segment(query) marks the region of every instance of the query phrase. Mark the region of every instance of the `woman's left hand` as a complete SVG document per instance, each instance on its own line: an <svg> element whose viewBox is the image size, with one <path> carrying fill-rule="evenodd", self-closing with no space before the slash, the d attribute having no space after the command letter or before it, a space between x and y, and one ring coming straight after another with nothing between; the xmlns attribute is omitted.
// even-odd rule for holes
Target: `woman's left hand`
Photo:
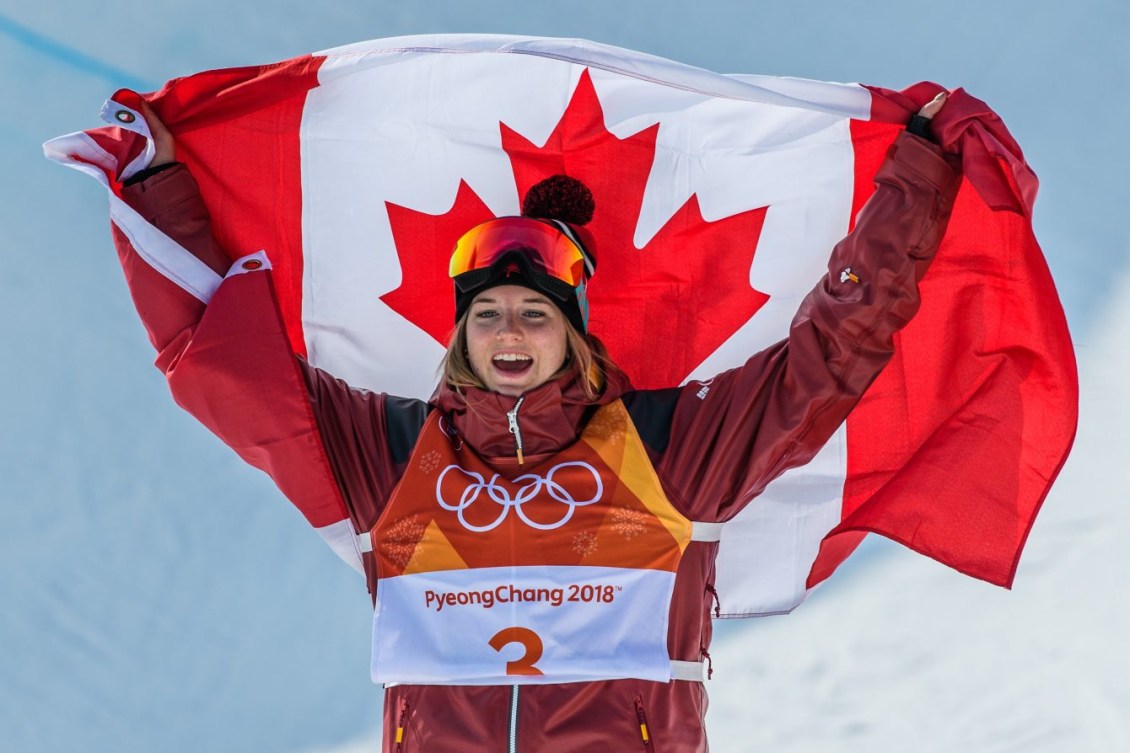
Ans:
<svg viewBox="0 0 1130 753"><path fill-rule="evenodd" d="M931 119L942 109L947 99L948 93L944 91L936 95L935 98L925 104L919 111L917 115L924 118Z"/></svg>

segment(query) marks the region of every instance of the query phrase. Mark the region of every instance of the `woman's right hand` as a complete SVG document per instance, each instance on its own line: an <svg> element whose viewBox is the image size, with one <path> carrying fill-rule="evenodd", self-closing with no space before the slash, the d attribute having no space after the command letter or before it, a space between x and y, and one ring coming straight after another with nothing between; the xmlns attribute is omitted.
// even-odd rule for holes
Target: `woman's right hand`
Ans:
<svg viewBox="0 0 1130 753"><path fill-rule="evenodd" d="M175 162L175 140L172 134L148 104L143 101L141 107L142 114L145 119L153 139L156 150L154 157L148 167L152 168Z"/></svg>

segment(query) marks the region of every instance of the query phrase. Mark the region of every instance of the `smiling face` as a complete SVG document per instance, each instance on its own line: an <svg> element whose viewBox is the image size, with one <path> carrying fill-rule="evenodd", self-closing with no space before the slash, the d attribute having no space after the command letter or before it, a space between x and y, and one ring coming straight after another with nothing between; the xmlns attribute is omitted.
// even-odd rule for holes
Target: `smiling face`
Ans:
<svg viewBox="0 0 1130 753"><path fill-rule="evenodd" d="M522 286L505 285L490 288L475 297L468 311L466 338L468 359L474 372L489 390L511 396L519 396L545 383L561 369L567 356L567 321L563 313L544 295Z"/></svg>

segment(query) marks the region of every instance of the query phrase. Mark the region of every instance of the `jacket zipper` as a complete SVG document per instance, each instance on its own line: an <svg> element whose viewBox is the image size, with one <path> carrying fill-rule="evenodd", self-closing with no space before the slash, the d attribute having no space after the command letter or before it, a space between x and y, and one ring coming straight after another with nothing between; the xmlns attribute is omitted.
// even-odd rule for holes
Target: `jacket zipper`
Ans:
<svg viewBox="0 0 1130 753"><path fill-rule="evenodd" d="M517 753L518 710L520 685L513 685L511 687L510 712L508 730L508 753Z"/></svg>
<svg viewBox="0 0 1130 753"><path fill-rule="evenodd" d="M508 753L517 753L518 715L520 692L520 685L511 686L510 710L508 730ZM525 398L521 396L514 405L513 409L507 412L509 432L514 435L516 444L516 454L519 466L524 463L523 444L518 419L518 412Z"/></svg>
<svg viewBox="0 0 1130 753"><path fill-rule="evenodd" d="M643 750L649 752L653 752L654 748L644 709L643 701L641 696L637 696L635 700L636 715L639 726L639 732L643 746Z"/></svg>
<svg viewBox="0 0 1130 753"><path fill-rule="evenodd" d="M509 432L514 435L516 443L516 453L519 466L524 463L523 444L518 421L518 412L525 398L523 396L518 399L513 409L506 413L509 427Z"/></svg>
<svg viewBox="0 0 1130 753"><path fill-rule="evenodd" d="M408 704L406 700L401 702L401 706L399 710L397 725L394 741L395 743L395 753L402 753L404 744L406 719L408 710Z"/></svg>

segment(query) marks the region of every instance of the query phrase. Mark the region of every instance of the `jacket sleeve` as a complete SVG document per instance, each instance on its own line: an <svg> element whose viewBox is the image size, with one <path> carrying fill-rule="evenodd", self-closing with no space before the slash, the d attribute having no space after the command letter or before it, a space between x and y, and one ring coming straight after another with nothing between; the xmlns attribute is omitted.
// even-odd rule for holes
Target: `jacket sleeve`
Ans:
<svg viewBox="0 0 1130 753"><path fill-rule="evenodd" d="M411 455L430 409L426 402L353 388L343 381L320 369L315 368L299 356L297 360L304 378L312 410L336 480L360 532L371 529L383 510Z"/></svg>
<svg viewBox="0 0 1130 753"><path fill-rule="evenodd" d="M356 563L352 533L370 526L398 473L385 446L385 396L357 390L316 370L294 354L277 307L268 257L230 261L212 234L210 218L192 176L182 164L123 187L122 198L170 243L168 253L191 253L218 277L218 285L206 301L190 295L163 275L160 255L144 254L116 228L115 238L131 294L158 354L156 364L167 376L175 400L249 463L266 472L339 553Z"/></svg>
<svg viewBox="0 0 1130 753"><path fill-rule="evenodd" d="M961 177L936 146L914 135L901 133L876 176L876 191L860 212L853 232L834 248L826 275L803 301L790 326L788 338L752 357L741 367L723 373L708 382L692 382L681 389L674 408L668 445L657 464L657 470L687 514L698 520L727 521L786 469L807 463L829 439L893 355L893 335L909 321L919 307L918 283L933 259L947 224Z"/></svg>

